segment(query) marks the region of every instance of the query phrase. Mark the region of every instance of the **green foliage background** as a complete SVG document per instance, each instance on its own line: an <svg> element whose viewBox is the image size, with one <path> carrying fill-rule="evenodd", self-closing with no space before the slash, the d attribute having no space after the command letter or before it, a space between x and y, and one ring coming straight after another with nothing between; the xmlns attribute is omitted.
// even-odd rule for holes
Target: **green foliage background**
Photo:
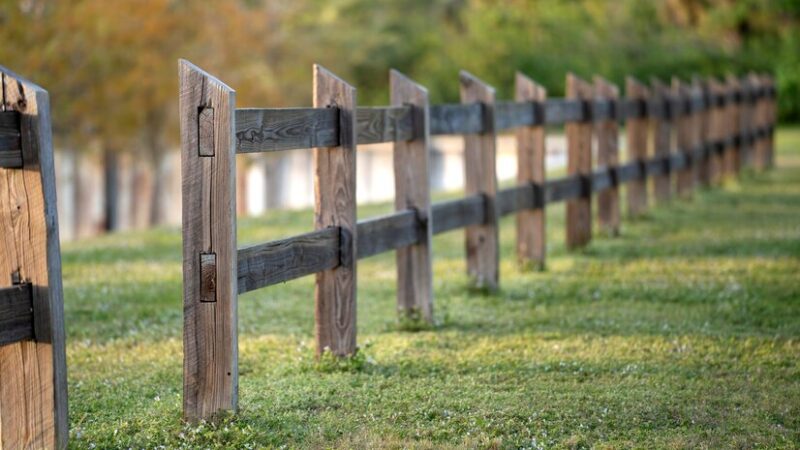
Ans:
<svg viewBox="0 0 800 450"><path fill-rule="evenodd" d="M515 69L523 71L547 87L551 95L562 95L566 71L573 71L582 76L602 75L619 84L627 74L643 78L680 76L741 74L753 70L776 74L780 90L780 117L782 121L800 121L800 2L793 0L330 0L223 0L212 2L197 0L67 0L56 2L40 0L6 0L0 6L0 63L39 82L52 92L57 138L76 142L99 139L105 147L125 147L136 141L160 153L158 142L173 143L178 139L175 108L177 103L176 58L188 58L237 89L239 106L299 106L311 103L311 63L321 63L357 86L360 104L385 104L388 100L388 68L398 68L428 87L434 102L457 101L457 70L465 68L495 85L501 97L510 98Z"/></svg>

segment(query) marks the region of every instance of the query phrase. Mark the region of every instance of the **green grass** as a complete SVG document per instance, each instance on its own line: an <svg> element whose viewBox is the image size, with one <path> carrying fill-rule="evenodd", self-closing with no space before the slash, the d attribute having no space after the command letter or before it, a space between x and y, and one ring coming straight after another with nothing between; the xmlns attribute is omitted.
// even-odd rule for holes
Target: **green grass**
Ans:
<svg viewBox="0 0 800 450"><path fill-rule="evenodd" d="M75 448L257 448L269 447L352 448L800 448L800 129L782 129L778 135L778 168L770 173L745 174L742 180L651 211L643 220L625 221L621 238L597 237L586 251L571 254L564 250L563 205L548 210L549 258L547 272L522 272L515 266L513 218L502 221L501 291L491 295L467 289L461 231L434 238L437 329L413 333L400 331L396 322L394 254L384 254L359 264L358 315L359 358L348 364L316 363L313 354L313 279L308 277L240 296L240 412L214 424L188 425L181 424L182 354L181 258L179 229L169 229L110 236L64 245L64 277L68 346L71 446ZM240 221L240 243L254 243L310 230L311 212L299 210ZM389 210L388 204L360 208L362 218Z"/></svg>

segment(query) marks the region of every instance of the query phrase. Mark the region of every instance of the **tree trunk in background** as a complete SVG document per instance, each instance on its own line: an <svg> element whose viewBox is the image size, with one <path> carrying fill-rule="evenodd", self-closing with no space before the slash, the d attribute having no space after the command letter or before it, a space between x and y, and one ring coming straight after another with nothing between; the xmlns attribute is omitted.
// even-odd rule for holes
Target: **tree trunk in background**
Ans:
<svg viewBox="0 0 800 450"><path fill-rule="evenodd" d="M284 157L280 154L272 154L268 153L264 155L265 177L265 186L266 190L265 201L265 210L273 209L281 206L283 181L281 175L281 171L283 164Z"/></svg>
<svg viewBox="0 0 800 450"><path fill-rule="evenodd" d="M74 233L76 238L81 238L91 236L93 232L91 222L91 190L87 182L87 172L89 168L87 164L87 155L82 151L75 151L73 160L74 168L74 206L75 210L74 221Z"/></svg>
<svg viewBox="0 0 800 450"><path fill-rule="evenodd" d="M131 178L131 211L130 215L132 228L141 229L146 227L150 208L148 203L151 198L149 194L151 189L150 177L146 168L147 164L142 162L134 157L131 169L132 173Z"/></svg>
<svg viewBox="0 0 800 450"><path fill-rule="evenodd" d="M162 199L165 183L163 179L162 167L164 158L163 152L158 151L152 156L150 169L154 180L151 184L152 190L150 194L150 209L148 225L151 227L164 223L164 217L161 199Z"/></svg>
<svg viewBox="0 0 800 450"><path fill-rule="evenodd" d="M106 148L104 152L104 222L103 224L105 231L114 231L119 229L119 173L118 154L114 149Z"/></svg>
<svg viewBox="0 0 800 450"><path fill-rule="evenodd" d="M252 160L249 156L245 155L246 156L237 158L236 189L237 215L242 216L247 215L248 206L247 203L247 187L248 171L251 165Z"/></svg>

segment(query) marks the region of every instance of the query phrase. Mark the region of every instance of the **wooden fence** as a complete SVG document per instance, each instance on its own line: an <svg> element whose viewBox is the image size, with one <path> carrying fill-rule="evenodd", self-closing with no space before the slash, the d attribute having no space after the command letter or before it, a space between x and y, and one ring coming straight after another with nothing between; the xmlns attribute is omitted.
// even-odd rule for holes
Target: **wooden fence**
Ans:
<svg viewBox="0 0 800 450"><path fill-rule="evenodd" d="M43 448L65 448L68 436L66 367L61 266L48 92L0 66L2 97L0 105L0 222L2 229L0 240L0 449Z"/></svg>
<svg viewBox="0 0 800 450"><path fill-rule="evenodd" d="M648 86L630 77L625 84L626 97L621 99L617 87L599 77L590 82L568 74L566 98L547 98L546 90L524 75L516 74L515 101L496 101L494 89L466 71L460 74L461 104L429 105L427 90L396 71L390 72L391 106L358 108L355 88L320 66L314 66L314 107L281 109L236 109L233 89L186 61L180 61L180 107L182 146L184 277L184 416L190 420L209 417L218 411L237 408L237 295L310 274L316 274L315 313L317 351L345 357L356 352L357 260L386 251L397 251L397 301L400 314L431 321L433 316L431 236L464 227L467 270L476 286L492 289L499 287L499 217L517 215L517 250L520 263L542 268L545 262L545 206L556 202L567 202L566 241L569 248L583 247L592 239L592 194L598 194L598 222L602 231L617 236L620 225L620 186L627 185L627 212L634 217L648 209L648 178L653 178L654 201L667 201L674 195L689 197L696 186L715 185L747 165L762 169L772 164L776 90L770 77L753 75L725 80L655 81ZM315 183L315 230L306 234L244 248L236 248L235 154L313 148ZM358 144L394 142L395 214L356 222L355 153ZM428 169L429 136L447 134L464 135L465 197L431 205ZM517 186L499 190L495 170L495 135L516 130L519 166ZM564 124L568 143L567 176L545 179L545 127ZM627 163L620 162L617 124L626 121Z"/></svg>

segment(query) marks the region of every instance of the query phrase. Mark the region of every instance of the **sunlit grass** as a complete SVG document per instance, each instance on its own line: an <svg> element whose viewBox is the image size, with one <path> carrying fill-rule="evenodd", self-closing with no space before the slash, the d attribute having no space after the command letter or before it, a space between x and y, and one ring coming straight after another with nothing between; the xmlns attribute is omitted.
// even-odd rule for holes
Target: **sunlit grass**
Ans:
<svg viewBox="0 0 800 450"><path fill-rule="evenodd" d="M216 423L190 427L181 423L182 329L180 233L176 228L111 236L64 245L64 273L69 369L71 446L75 448L260 448L264 447L419 448L466 447L524 448L653 447L668 448L797 447L800 443L800 129L785 129L778 134L778 169L765 174L748 173L721 189L698 193L693 200L654 209L641 220L625 222L619 239L597 237L585 251L570 254L564 250L563 205L548 210L548 263L546 272L522 272L515 263L513 217L502 220L501 291L488 295L467 288L462 231L436 236L434 245L437 328L413 333L399 331L396 324L394 255L385 253L359 264L358 325L363 364L341 370L319 370L313 358L313 279L308 277L240 296L240 413ZM288 211L240 221L239 241L254 243L311 230L311 211ZM360 218L388 211L388 204L360 207Z"/></svg>

